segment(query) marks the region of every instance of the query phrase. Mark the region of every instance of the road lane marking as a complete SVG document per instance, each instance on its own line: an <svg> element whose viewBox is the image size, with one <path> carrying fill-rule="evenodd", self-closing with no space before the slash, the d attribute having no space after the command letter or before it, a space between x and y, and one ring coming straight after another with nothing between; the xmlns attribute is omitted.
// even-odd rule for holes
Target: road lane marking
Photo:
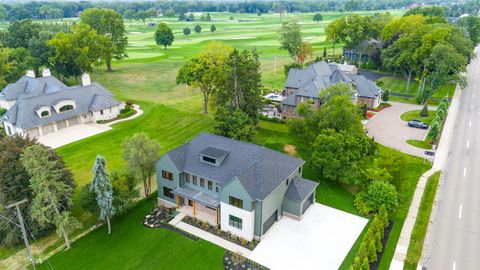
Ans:
<svg viewBox="0 0 480 270"><path fill-rule="evenodd" d="M462 208L463 208L461 204L459 207L459 213L458 218L461 219L462 213Z"/></svg>
<svg viewBox="0 0 480 270"><path fill-rule="evenodd" d="M468 150L469 148L469 140L467 140L466 147Z"/></svg>
<svg viewBox="0 0 480 270"><path fill-rule="evenodd" d="M463 177L466 177L466 168L465 166L463 173Z"/></svg>
<svg viewBox="0 0 480 270"><path fill-rule="evenodd" d="M471 105L470 109L473 110L473 105Z"/></svg>
<svg viewBox="0 0 480 270"><path fill-rule="evenodd" d="M453 268L451 269L456 270L456 262L454 260L453 264Z"/></svg>
<svg viewBox="0 0 480 270"><path fill-rule="evenodd" d="M473 126L472 125L472 121L469 121L469 127Z"/></svg>
<svg viewBox="0 0 480 270"><path fill-rule="evenodd" d="M472 98L475 98L475 94L472 94Z"/></svg>

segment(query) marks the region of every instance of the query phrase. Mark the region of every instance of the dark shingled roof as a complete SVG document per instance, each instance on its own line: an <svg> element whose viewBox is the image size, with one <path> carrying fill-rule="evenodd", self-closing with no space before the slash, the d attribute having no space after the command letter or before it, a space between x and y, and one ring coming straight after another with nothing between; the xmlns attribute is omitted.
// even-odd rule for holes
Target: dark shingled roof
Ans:
<svg viewBox="0 0 480 270"><path fill-rule="evenodd" d="M7 86L2 92L4 94L1 98L7 100L17 100L14 106L7 111L3 117L2 120L23 129L27 129L52 123L56 121L63 120L68 118L85 114L91 111L97 111L119 105L120 103L114 99L112 94L102 86L95 82L87 86L78 86L68 87L53 76L45 77L32 78L24 76L15 83ZM74 100L76 105L74 110L63 112L59 114L53 109L50 110L51 116L42 118L38 116L35 110L44 106L51 107L64 100Z"/></svg>
<svg viewBox="0 0 480 270"><path fill-rule="evenodd" d="M217 159L221 159L225 157L230 152L224 150L209 146L208 147L201 151L200 154L205 156Z"/></svg>
<svg viewBox="0 0 480 270"><path fill-rule="evenodd" d="M276 151L257 145L228 138L208 133L202 133L191 141L171 151L166 154L180 171L197 175L217 182L219 186L223 188L232 180L237 177L246 190L253 199L263 200L289 176L303 165L304 161ZM212 147L229 153L225 158L220 167L213 166L200 161L199 154L208 147Z"/></svg>
<svg viewBox="0 0 480 270"><path fill-rule="evenodd" d="M295 176L289 186L285 195L286 198L296 201L303 201L318 185L318 183L307 179L302 178L298 176Z"/></svg>
<svg viewBox="0 0 480 270"><path fill-rule="evenodd" d="M349 76L352 80L353 83L357 90L359 98L360 97L375 98L380 95L382 90L372 81L361 75L349 75Z"/></svg>

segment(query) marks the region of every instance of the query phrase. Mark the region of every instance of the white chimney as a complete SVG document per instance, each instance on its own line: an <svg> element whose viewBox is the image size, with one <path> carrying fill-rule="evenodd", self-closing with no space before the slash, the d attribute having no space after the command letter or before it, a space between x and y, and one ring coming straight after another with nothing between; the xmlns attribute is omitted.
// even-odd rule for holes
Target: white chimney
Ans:
<svg viewBox="0 0 480 270"><path fill-rule="evenodd" d="M45 68L42 73L42 76L45 77L50 77L51 75L51 71L47 68Z"/></svg>
<svg viewBox="0 0 480 270"><path fill-rule="evenodd" d="M89 74L85 73L82 76L82 86L87 86L91 85L91 80Z"/></svg>
<svg viewBox="0 0 480 270"><path fill-rule="evenodd" d="M28 70L26 73L26 77L35 78L35 74L33 70Z"/></svg>

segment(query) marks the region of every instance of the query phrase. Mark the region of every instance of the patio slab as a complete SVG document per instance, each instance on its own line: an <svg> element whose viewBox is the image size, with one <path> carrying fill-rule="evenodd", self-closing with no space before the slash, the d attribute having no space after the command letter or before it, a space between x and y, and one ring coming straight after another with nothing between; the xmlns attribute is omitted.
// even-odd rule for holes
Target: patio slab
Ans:
<svg viewBox="0 0 480 270"><path fill-rule="evenodd" d="M348 253L367 223L367 219L316 203L309 208L301 221L295 220L284 216L272 227L265 237L255 249L248 258L266 266L273 270L290 269L310 269L335 270L339 268Z"/></svg>

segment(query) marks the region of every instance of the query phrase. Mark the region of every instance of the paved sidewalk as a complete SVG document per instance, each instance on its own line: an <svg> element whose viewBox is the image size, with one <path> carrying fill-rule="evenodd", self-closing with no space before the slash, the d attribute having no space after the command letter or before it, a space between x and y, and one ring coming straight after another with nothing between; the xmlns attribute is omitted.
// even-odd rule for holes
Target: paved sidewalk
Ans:
<svg viewBox="0 0 480 270"><path fill-rule="evenodd" d="M179 228L212 243L231 251L240 254L245 257L248 257L252 251L222 238L198 228L181 221L180 221L173 225ZM169 222L171 225L175 218Z"/></svg>
<svg viewBox="0 0 480 270"><path fill-rule="evenodd" d="M456 90L452 99L441 137L439 145L436 152L436 157L431 169L423 174L420 178L416 188L408 214L403 226L399 240L396 247L393 259L390 266L390 270L402 270L404 266L412 231L415 223L425 186L429 177L439 170L443 171L446 161L448 155L451 138L457 115L461 93L462 90L457 86ZM421 269L421 260L417 267Z"/></svg>

